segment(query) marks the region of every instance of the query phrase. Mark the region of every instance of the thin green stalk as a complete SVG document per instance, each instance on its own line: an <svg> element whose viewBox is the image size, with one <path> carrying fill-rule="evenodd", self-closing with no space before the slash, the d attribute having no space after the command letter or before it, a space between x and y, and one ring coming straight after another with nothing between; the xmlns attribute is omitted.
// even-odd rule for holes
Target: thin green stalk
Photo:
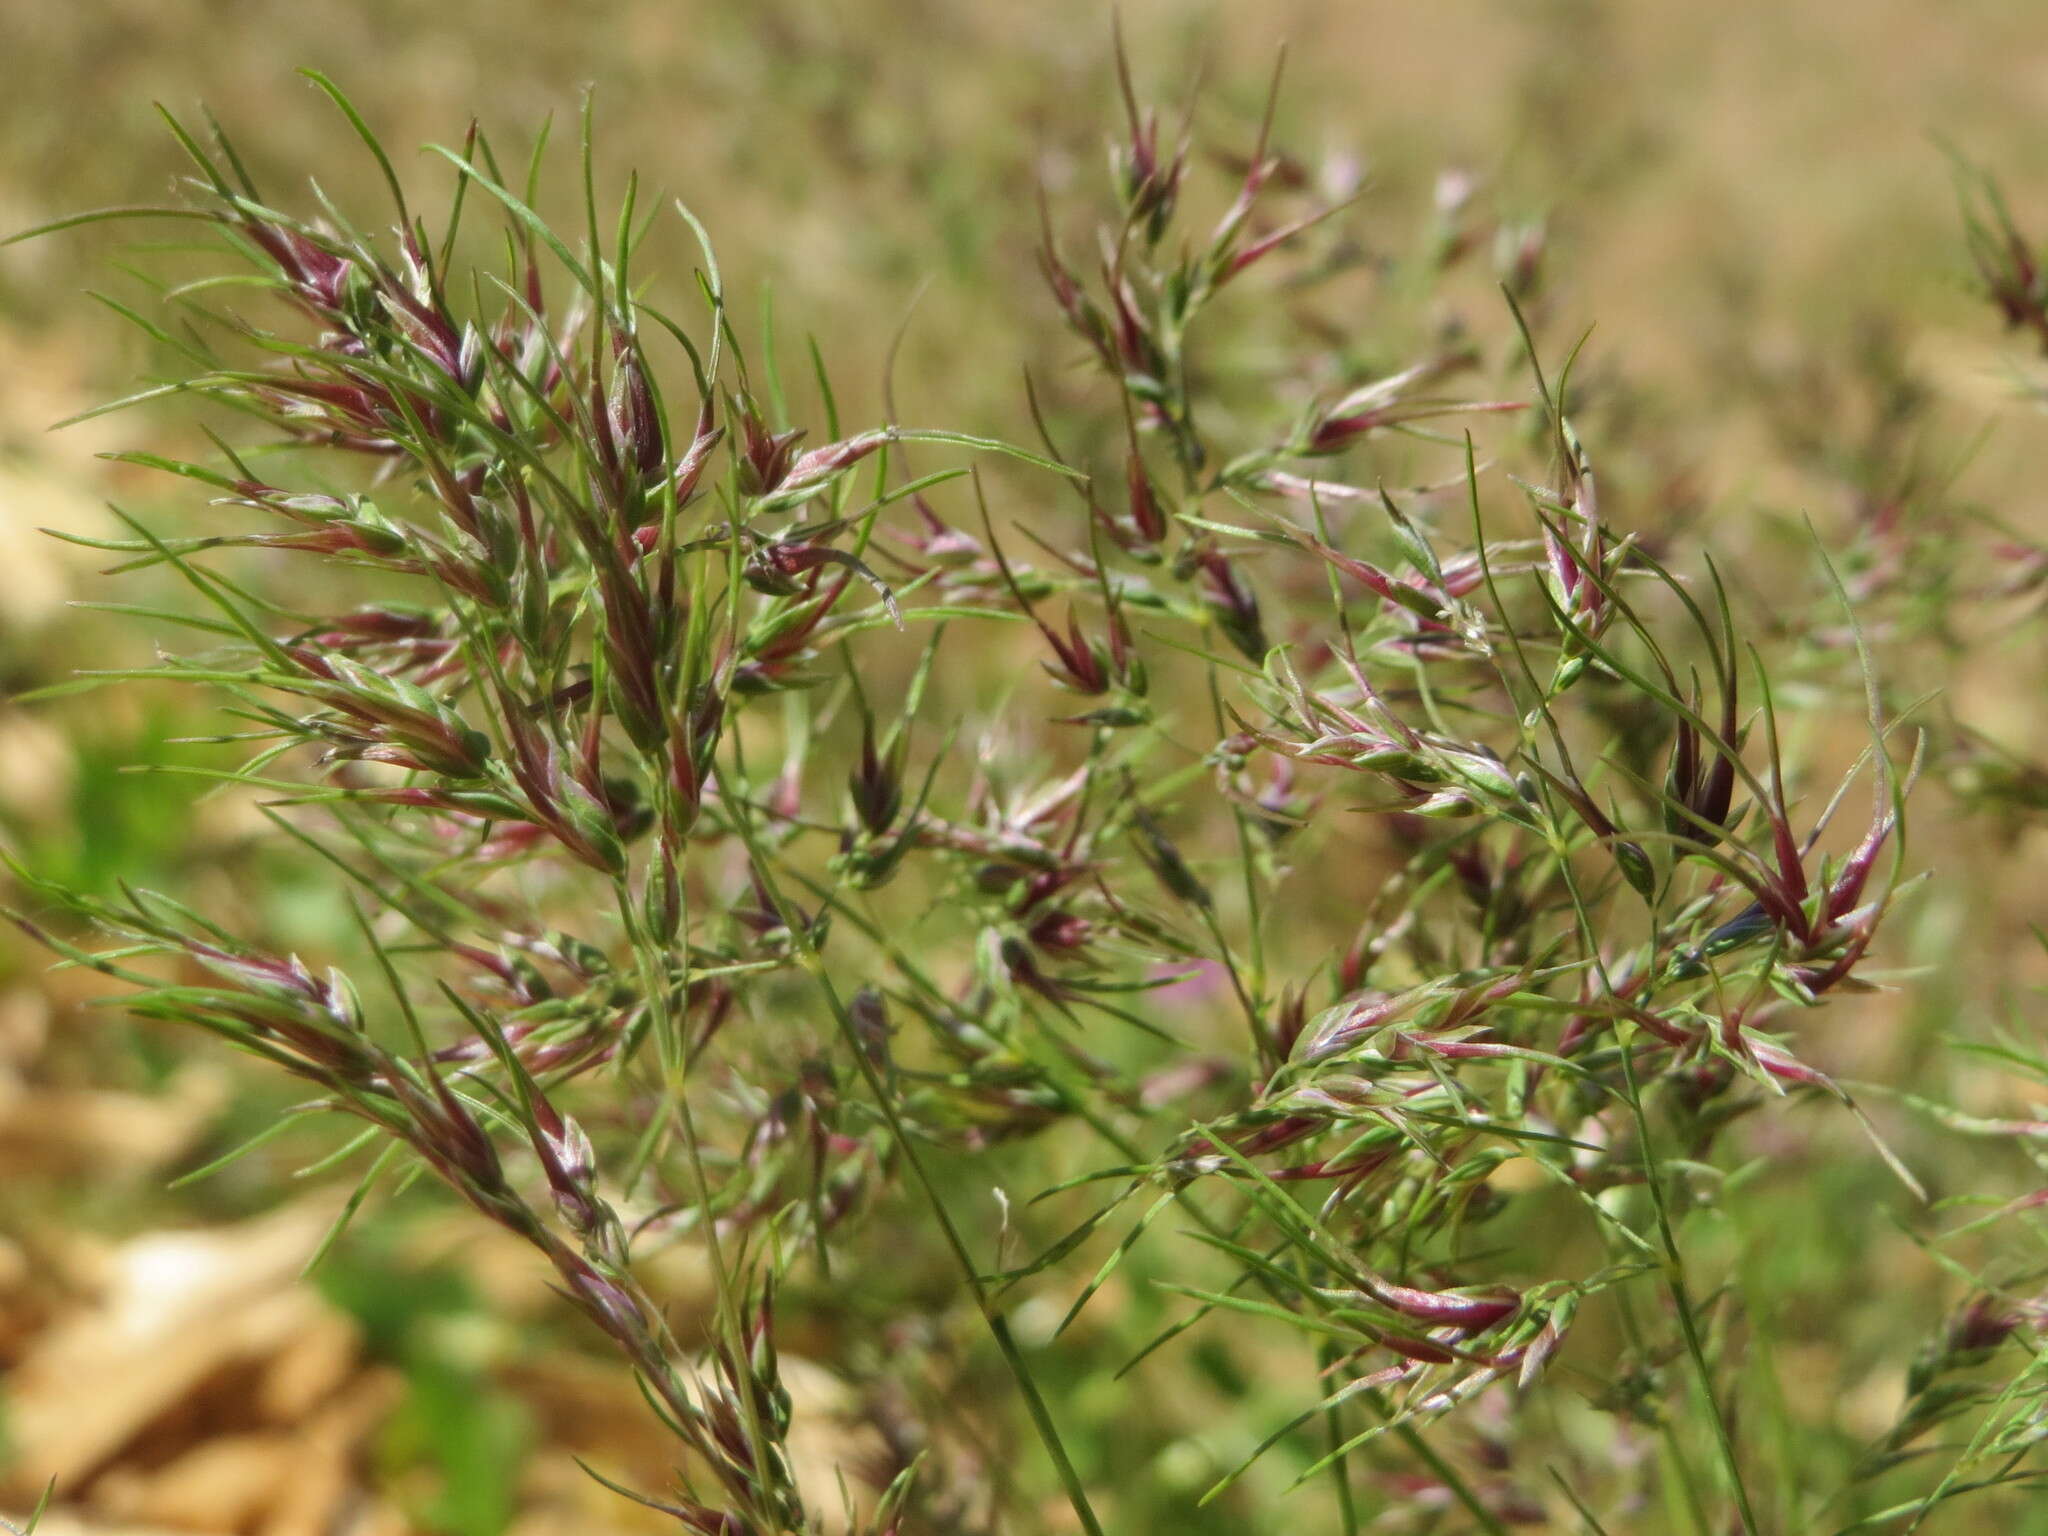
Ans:
<svg viewBox="0 0 2048 1536"><path fill-rule="evenodd" d="M1628 1100L1642 1153L1646 1186L1666 1256L1663 1278L1677 1313L1682 1336L1714 1431L1717 1446L1745 1536L1758 1536L1759 1529L1728 1423L1714 1393L1711 1368L1704 1350L1683 1269L1683 1260L1670 1221L1651 1133L1635 1077L1633 1055L1624 1049L1621 1062L1629 1091Z"/></svg>
<svg viewBox="0 0 2048 1536"><path fill-rule="evenodd" d="M766 891L791 936L801 965L815 980L868 1089L920 1187L980 1313L1018 1387L1035 1428L1055 1468L1069 1502L1087 1536L1104 1536L1083 1483L1065 1446L1049 1408L1002 1315L992 1301L966 1243L899 1114L894 1099L878 1071L802 920L792 918L757 838L743 796L732 795L723 763L713 767L721 798L732 808L732 824L753 862Z"/></svg>
<svg viewBox="0 0 2048 1536"><path fill-rule="evenodd" d="M720 1328L737 1363L750 1358L745 1321L735 1290L736 1277L728 1265L712 1208L711 1186L703 1157L669 1014L670 989L663 965L657 963L650 944L643 941L624 879L614 882L618 907L628 943L633 950L655 1020L654 1031L662 1060L664 1095L673 1106L701 1215ZM756 1468L772 1465L772 1441L751 1374L742 1368L733 1372ZM684 987L688 982L688 942L681 945ZM687 914L681 931L687 935Z"/></svg>
<svg viewBox="0 0 2048 1536"><path fill-rule="evenodd" d="M1745 1536L1758 1536L1758 1527L1732 1438L1713 1391L1711 1373L1696 1327L1690 1297L1684 1281L1682 1257L1668 1217L1652 1135L1643 1106L1627 1022L1615 1022L1626 1092L1623 1096L1636 1129L1644 1163L1644 1180L1656 1219L1665 1259L1662 1269L1668 1292L1678 1313L1682 1334L1709 1417L1713 1422L1719 1454L1734 1497ZM1568 860L1552 813L1548 834L1560 861L1560 873L1604 990L1611 996L1615 991L1584 896Z"/></svg>
<svg viewBox="0 0 2048 1536"><path fill-rule="evenodd" d="M1351 1483L1348 1453L1343 1450L1347 1437L1343 1424L1343 1404L1334 1402L1325 1413L1329 1449L1333 1456L1328 1472L1338 1500L1342 1536L1357 1536L1360 1526ZM1325 1373L1337 1363L1340 1354L1334 1341L1326 1341L1319 1349L1319 1365Z"/></svg>

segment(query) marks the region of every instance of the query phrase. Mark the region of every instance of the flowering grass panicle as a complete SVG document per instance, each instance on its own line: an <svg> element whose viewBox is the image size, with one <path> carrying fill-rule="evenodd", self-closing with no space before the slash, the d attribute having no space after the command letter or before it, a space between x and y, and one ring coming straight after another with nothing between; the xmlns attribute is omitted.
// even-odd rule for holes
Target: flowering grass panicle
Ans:
<svg viewBox="0 0 2048 1536"><path fill-rule="evenodd" d="M1026 389L1030 450L958 431L844 423L822 360L798 409L768 343L750 359L706 231L682 204L599 211L586 113L577 229L543 219L545 138L516 166L478 128L436 154L450 180L430 220L346 96L316 75L388 185L383 214L293 216L261 193L225 136L170 123L195 165L184 204L83 215L193 221L230 266L165 294L166 320L119 306L182 371L120 404L195 397L222 426L202 459L125 455L207 493L206 529L79 541L183 580L192 602L137 613L193 648L88 680L209 688L226 720L208 776L259 800L280 841L332 870L357 940L317 966L154 891L97 899L17 868L29 930L65 959L121 979L140 1017L213 1033L314 1085L304 1112L353 1120L364 1195L426 1174L544 1255L561 1293L615 1349L678 1444L674 1487L632 1494L696 1533L1029 1529L1041 1472L1007 1473L970 1521L974 1416L890 1422L888 1465L846 1468L847 1511L806 1501L778 1361L778 1310L811 1274L889 1294L878 1267L943 1262L934 1315L972 1315L1081 1530L1114 1529L1114 1494L1068 1443L1058 1359L1139 1272L1168 1319L1128 1350L1121 1372L1241 1338L1297 1374L1227 1435L1191 1501L1313 1487L1335 1530L1432 1507L1498 1534L1558 1487L1592 1528L1633 1508L1640 1452L1566 1464L1515 1447L1590 1396L1709 1529L1783 1530L1809 1506L1758 1483L1732 1299L1696 1280L1685 1218L1720 1197L1730 1128L1810 1094L1863 1117L1808 1039L1818 1008L1877 984L1872 949L1906 884L1905 815L1917 737L1877 684L1845 583L1816 548L1847 643L1795 655L1802 700L1851 698L1864 738L1839 762L1788 745L1777 635L1749 628L1711 559L1608 506L1535 227L1495 221L1454 183L1407 248L1371 259L1424 289L1477 288L1483 321L1318 342L1302 311L1369 260L1343 230L1351 189L1277 147L1273 101L1242 151L1209 155L1142 105L1125 67L1111 206L1086 245L1044 204L1038 264L1083 370ZM1986 1298L1929 1347L1906 1417L1858 1476L1888 1476L1923 1429L1974 1404L1941 1388L2032 1322ZM670 1243L701 1252L717 1296L702 1327L673 1318L636 1266ZM1977 239L1989 283L2018 322L2039 310L2019 245ZM1588 1318L1624 1357L1592 1395L1559 1373ZM691 319L650 301L680 238L695 254ZM1046 1183L991 1231L986 1191L1023 1167ZM918 1367L867 1349L873 1382Z"/></svg>

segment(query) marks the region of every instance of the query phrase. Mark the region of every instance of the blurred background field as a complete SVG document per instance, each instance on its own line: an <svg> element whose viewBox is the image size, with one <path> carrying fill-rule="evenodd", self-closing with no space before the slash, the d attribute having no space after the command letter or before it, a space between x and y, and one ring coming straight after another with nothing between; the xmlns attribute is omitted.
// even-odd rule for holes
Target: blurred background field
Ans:
<svg viewBox="0 0 2048 1536"><path fill-rule="evenodd" d="M1130 3L1122 20L1147 95L1172 105L1203 69L1198 120L1225 141L1249 136L1274 49L1290 46L1278 137L1313 164L1355 162L1370 190L1346 220L1365 244L1426 218L1442 176L1469 174L1508 219L1547 221L1546 304L1558 333L1596 326L1589 349L1623 526L1699 525L1759 606L1816 600L1799 517L1842 546L1889 503L1943 539L1985 510L2022 538L2048 539L2048 427L2026 395L2035 364L1972 289L1943 143L2003 177L2022 225L2048 230L2048 18L2029 0L1730 3ZM600 174L614 196L629 170L704 216L746 313L818 337L850 420L882 419L880 360L909 315L894 382L902 420L1020 439L1027 431L1018 366L1055 377L1074 362L1033 265L1036 187L1092 183L1115 112L1108 12L1094 3L444 3L1 2L0 232L103 204L161 201L182 165L150 104L211 107L264 182L361 201L374 176L295 67L333 75L392 146L458 141L472 113L512 142L595 87ZM168 1187L289 1103L288 1088L220 1051L132 1026L11 936L0 949L0 1509L22 1509L58 1477L56 1531L590 1533L647 1523L578 1473L567 1452L658 1485L662 1448L629 1389L557 1310L530 1262L430 1198L372 1211L309 1286L296 1273L347 1184L289 1177L322 1143L288 1137L215 1179ZM161 484L92 455L189 439L175 412L45 428L120 392L155 364L138 337L82 291L143 292L119 270L134 231L100 227L0 251L0 676L9 697L116 658L147 659L146 630L66 603L115 597L90 556L36 531L105 532L109 498L188 518ZM1974 1115L2032 1119L2037 1085L1944 1048L2008 1031L2040 1049L2048 789L2002 757L1953 755L1920 798L1910 859L1935 875L1893 929L1893 963L1923 970L1898 993L1838 1002L1817 1025L1822 1064L1845 1078L1936 1081ZM32 868L101 889L122 877L184 891L312 948L338 917L318 871L247 857L252 807L122 766L190 755L178 701L135 688L36 706L0 703L0 824ZM1825 1456L1891 1422L1911 1356L1960 1291L1888 1214L1902 1196L1853 1133L1812 1110L1779 1122L1741 1225L1725 1260L1779 1299L1780 1384ZM1084 1372L1058 1386L1090 1466L1121 1479L1125 1531L1282 1529L1287 1505L1183 1513L1214 1474L1204 1415L1232 1400L1257 1424L1282 1412L1226 1360L1192 1355L1142 1427L1119 1421L1129 1401ZM1964 652L1904 625L1873 637L1900 698L1942 687L1936 711L2029 764L2048 760L2042 638L2025 594L1955 606ZM2011 1145L1944 1141L1891 1123L1938 1192L2019 1196L2041 1180ZM825 1466L870 1434L825 1363L799 1376ZM2048 1531L2048 1514L1986 1503L1928 1528ZM844 1341L823 1325L787 1350L828 1364ZM926 1276L876 1276L873 1315ZM685 1310L702 1278L678 1271L661 1279ZM1347 323L1368 336L1380 317L1365 299Z"/></svg>

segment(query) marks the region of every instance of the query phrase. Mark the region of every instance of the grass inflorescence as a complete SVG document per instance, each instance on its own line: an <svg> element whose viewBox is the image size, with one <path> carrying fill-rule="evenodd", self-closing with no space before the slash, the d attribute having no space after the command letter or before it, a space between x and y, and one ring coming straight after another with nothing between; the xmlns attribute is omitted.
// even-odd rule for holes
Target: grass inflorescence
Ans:
<svg viewBox="0 0 2048 1536"><path fill-rule="evenodd" d="M1185 1495L1264 1520L1289 1486L1346 1532L1401 1513L1499 1533L1560 1497L1592 1529L1631 1529L1647 1487L1694 1530L1809 1530L1914 1474L1918 1506L2030 1475L2031 1391L1953 1385L2038 1321L2038 1307L1979 1291L1925 1350L1897 1428L1844 1471L1850 1493L1765 1474L1740 1291L1702 1272L1690 1239L1731 1189L1730 1144L1747 1122L1825 1103L1916 1201L1917 1179L1810 1041L1822 1008L1881 987L1881 935L1912 882L1905 817L1924 751L1915 711L1881 686L1859 616L1886 594L1808 539L1819 620L1757 624L1697 540L1630 525L1609 507L1575 378L1588 338L1556 335L1540 228L1485 223L1453 181L1398 265L1422 291L1493 260L1492 327L1301 344L1293 297L1366 261L1344 227L1356 191L1278 148L1272 106L1236 153L1198 154L1190 128L1143 107L1126 68L1108 214L1085 240L1042 205L1039 266L1082 371L1021 390L1019 441L891 421L844 423L817 351L803 415L767 341L750 357L704 226L634 186L601 214L585 114L578 221L543 217L545 147L509 166L479 129L435 152L448 180L430 219L346 96L319 78L389 186L379 229L333 205L301 218L265 198L222 133L170 123L196 167L183 205L82 215L195 221L228 265L165 293L164 320L119 305L182 370L123 403L199 398L220 425L206 457L126 456L198 489L224 530L83 541L183 581L192 601L138 613L191 646L93 680L207 688L227 720L204 775L259 803L281 847L329 871L358 941L315 964L155 890L95 898L17 866L27 929L73 964L120 979L141 1018L211 1032L308 1083L311 1110L359 1122L363 1198L428 1177L537 1250L677 1441L675 1486L630 1493L696 1533L1028 1529L1053 1488L1082 1530L1118 1529L1102 1466L1071 1444L1059 1356L1141 1276L1153 1324L1111 1329L1119 1415L1146 1416L1136 1375L1220 1335L1293 1372L1251 1420L1199 1431L1208 1463ZM843 1512L804 1491L778 1359L782 1298L925 1264L932 1316L973 1315L1043 1466L991 1470L976 1415L913 1414L921 1389L888 1396L886 1465L846 1468ZM2009 319L2038 320L2037 275L1999 202L1971 242ZM651 1250L695 1247L714 1281L710 1316L681 1326L639 1273ZM1930 1478L1908 1447L1965 1411L1988 1439ZM650 274L683 249L692 309L657 308ZM914 1349L866 1348L872 1385L935 1368Z"/></svg>

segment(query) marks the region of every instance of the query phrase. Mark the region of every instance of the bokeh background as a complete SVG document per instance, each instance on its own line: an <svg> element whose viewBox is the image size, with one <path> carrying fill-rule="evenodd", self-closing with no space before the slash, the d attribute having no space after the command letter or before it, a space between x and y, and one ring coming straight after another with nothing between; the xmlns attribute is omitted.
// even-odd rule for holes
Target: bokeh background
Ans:
<svg viewBox="0 0 2048 1536"><path fill-rule="evenodd" d="M1757 592L1799 560L1798 519L1844 540L1888 497L2048 535L2048 430L2028 394L2032 362L1973 291L1952 190L1951 150L1999 172L2022 222L2048 228L2048 16L2034 0L1783 0L1703 6L1672 0L1126 2L1121 19L1147 95L1173 103L1203 74L1199 121L1243 137L1278 47L1290 47L1279 138L1308 159L1355 158L1371 185L1355 225L1412 223L1445 173L1469 173L1507 216L1548 222L1547 301L1567 330L1592 325L1607 414L1626 428L1624 523L1698 519ZM895 379L902 419L1022 437L1021 366L1052 374L1072 363L1032 265L1036 187L1092 186L1116 112L1108 9L1096 3L445 0L445 4L0 0L0 232L97 205L164 200L182 163L151 104L214 110L266 186L316 179L341 202L370 193L372 170L295 67L313 65L341 82L390 145L458 141L472 114L515 144L551 113L565 133L594 86L600 178L683 196L710 224L745 313L771 293L779 324L819 338L852 421L880 418L880 360L910 314ZM629 1510L581 1478L565 1451L661 1461L637 1404L557 1317L533 1270L450 1211L372 1217L311 1285L297 1274L332 1200L285 1155L169 1187L289 1102L274 1083L204 1047L148 1036L10 938L0 948L0 1509L25 1507L53 1475L65 1497L48 1530L540 1533L634 1528ZM165 490L93 455L191 438L176 412L46 427L128 389L155 360L87 288L133 295L134 231L99 227L0 251L0 682L9 696L148 649L135 627L67 604L112 596L90 557L36 531L106 532L109 498L156 509ZM101 889L126 876L289 931L316 932L332 896L308 870L247 861L251 813L123 765L179 760L180 704L133 689L27 707L0 701L0 827L34 868ZM1945 1055L1944 1041L2041 1030L2039 925L2048 920L2048 835L2022 789L1987 809L1968 774L1951 773L1928 791L1913 854L1936 878L1903 916L1898 962L1923 969L1900 994L1829 1016L1828 1065L1850 1077L1938 1076L1976 1114L2031 1114L2020 1077ZM1935 1319L1954 1292L1936 1265L1873 1212L1882 1170L1786 1145L1779 1283L1789 1296L1867 1297L1788 1334L1788 1389L1873 1432L1894 1408L1914 1340L1887 1336L1901 1316ZM1968 667L1937 667L1925 639L1878 637L1888 675L2028 763L2048 756L2040 636L2022 604L1966 600L1948 617L1971 639ZM1105 1442L1126 1432L1084 1380L1069 1406ZM1170 1432L1145 1470L1168 1509L1180 1473ZM836 1379L796 1368L829 1437Z"/></svg>

